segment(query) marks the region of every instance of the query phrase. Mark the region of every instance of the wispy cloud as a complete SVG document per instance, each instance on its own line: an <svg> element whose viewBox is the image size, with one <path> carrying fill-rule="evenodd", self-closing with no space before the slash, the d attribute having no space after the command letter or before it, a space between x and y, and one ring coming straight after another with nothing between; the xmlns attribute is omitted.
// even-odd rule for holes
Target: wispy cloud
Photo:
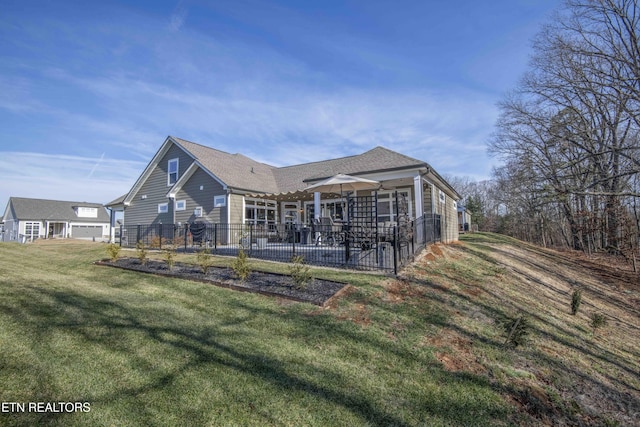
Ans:
<svg viewBox="0 0 640 427"><path fill-rule="evenodd" d="M133 184L146 165L142 162L105 158L100 159L63 155L48 155L24 152L4 152L0 159L0 180L3 184L0 188L0 201L6 202L10 196L106 203L127 192Z"/></svg>
<svg viewBox="0 0 640 427"><path fill-rule="evenodd" d="M105 154L104 151L96 163L91 170L88 175L88 178L92 178L93 174L103 161L104 159Z"/></svg>
<svg viewBox="0 0 640 427"><path fill-rule="evenodd" d="M50 195L66 199L83 194L89 181L99 199L107 201L127 191L169 133L229 152L239 152L273 165L287 165L357 154L379 144L428 162L443 174L488 177L492 163L483 150L496 118L495 94L454 86L449 82L429 83L420 79L408 80L446 60L434 58L418 63L410 49L381 33L372 38L369 31L352 31L345 20L330 28L315 16L290 13L280 5L257 5L258 11L236 2L203 6L179 1L169 16L134 15L124 8L116 8L108 22L95 18L73 23L45 15L17 36L6 38L17 45L9 61L0 65L0 103L3 131L23 151L62 152L67 156L4 151L0 163L3 192L19 188L33 198ZM216 9L218 24L228 15L233 23L216 32L190 21L186 32L187 17L197 9ZM264 19L264 8L272 9Z"/></svg>
<svg viewBox="0 0 640 427"><path fill-rule="evenodd" d="M60 123L80 123L105 144L123 148L143 159L149 159L168 133L227 151L238 151L271 164L283 165L353 154L381 145L430 162L435 167L446 167L449 172L457 173L464 169L475 169L484 155L484 145L497 115L492 99L482 93L465 90L420 93L395 90L345 89L328 92L309 90L299 94L286 84L256 84L245 92L237 88L232 94L204 92L147 82L125 76L89 79L66 76L68 82L93 93L107 113L100 120L66 112L56 113ZM140 132L140 127L157 132Z"/></svg>
<svg viewBox="0 0 640 427"><path fill-rule="evenodd" d="M178 32L182 28L185 23L188 13L188 11L184 0L178 1L178 3L170 17L169 27L170 31L174 32Z"/></svg>

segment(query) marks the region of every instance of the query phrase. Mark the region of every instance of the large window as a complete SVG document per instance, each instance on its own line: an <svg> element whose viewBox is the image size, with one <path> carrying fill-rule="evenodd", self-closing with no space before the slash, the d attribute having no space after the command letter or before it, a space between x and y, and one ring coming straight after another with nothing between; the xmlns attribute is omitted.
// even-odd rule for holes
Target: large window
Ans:
<svg viewBox="0 0 640 427"><path fill-rule="evenodd" d="M180 159L176 158L168 161L168 185L170 186L176 183L178 179L179 164L179 160Z"/></svg>
<svg viewBox="0 0 640 427"><path fill-rule="evenodd" d="M321 201L320 208L321 208L319 217L329 217L335 221L346 220L346 207L343 212L343 206L344 208L347 200L339 199L334 199L332 200L325 200ZM315 217L315 207L313 202L305 202L307 222L312 223Z"/></svg>
<svg viewBox="0 0 640 427"><path fill-rule="evenodd" d="M245 201L245 220L246 224L261 225L272 225L276 224L277 216L276 217L277 203L274 201L262 199L253 199L247 198Z"/></svg>
<svg viewBox="0 0 640 427"><path fill-rule="evenodd" d="M396 214L396 191L392 191L388 192L378 192L378 203L377 208L378 212L378 222L393 222L397 221ZM410 190L397 190L398 198L398 207L400 215L404 214L413 215L412 207L411 194Z"/></svg>
<svg viewBox="0 0 640 427"><path fill-rule="evenodd" d="M38 238L39 236L40 227L40 223L38 222L26 222L25 225L25 235L27 239L28 240L32 241Z"/></svg>

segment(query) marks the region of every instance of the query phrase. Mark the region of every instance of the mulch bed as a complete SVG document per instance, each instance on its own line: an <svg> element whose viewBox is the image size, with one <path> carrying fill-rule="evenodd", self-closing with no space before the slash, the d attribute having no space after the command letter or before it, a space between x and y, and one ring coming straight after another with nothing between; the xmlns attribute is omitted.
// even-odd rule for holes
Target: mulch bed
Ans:
<svg viewBox="0 0 640 427"><path fill-rule="evenodd" d="M306 302L325 307L330 304L332 300L343 294L349 286L348 284L313 278L303 289L297 289L294 281L290 276L281 274L252 271L247 279L243 282L236 278L233 271L229 268L211 267L205 276L199 267L192 264L176 263L171 271L165 262L153 260L149 260L143 266L137 258L120 258L116 261L104 260L95 263L99 265L108 266L163 276L196 281L236 290L280 297L299 302Z"/></svg>

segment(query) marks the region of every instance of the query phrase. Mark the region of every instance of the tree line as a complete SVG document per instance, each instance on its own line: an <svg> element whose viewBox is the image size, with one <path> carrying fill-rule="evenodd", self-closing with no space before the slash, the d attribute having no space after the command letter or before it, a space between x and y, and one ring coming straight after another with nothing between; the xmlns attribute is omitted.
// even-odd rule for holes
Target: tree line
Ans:
<svg viewBox="0 0 640 427"><path fill-rule="evenodd" d="M481 229L498 231L545 246L562 246L591 253L601 251L633 257L637 254L640 227L640 12L637 0L567 0L534 39L530 65L518 86L499 103L500 114L494 134L489 142L489 152L502 160L502 165L494 170L492 180L484 183L457 182L466 197L465 205Z"/></svg>

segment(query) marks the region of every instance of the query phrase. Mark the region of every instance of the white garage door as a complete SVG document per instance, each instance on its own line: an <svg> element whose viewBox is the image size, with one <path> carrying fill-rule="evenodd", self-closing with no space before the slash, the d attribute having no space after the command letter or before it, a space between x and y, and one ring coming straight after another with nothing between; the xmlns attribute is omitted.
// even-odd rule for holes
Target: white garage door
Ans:
<svg viewBox="0 0 640 427"><path fill-rule="evenodd" d="M72 225L72 237L75 238L94 238L92 237L101 238L102 236L102 226L88 226Z"/></svg>

